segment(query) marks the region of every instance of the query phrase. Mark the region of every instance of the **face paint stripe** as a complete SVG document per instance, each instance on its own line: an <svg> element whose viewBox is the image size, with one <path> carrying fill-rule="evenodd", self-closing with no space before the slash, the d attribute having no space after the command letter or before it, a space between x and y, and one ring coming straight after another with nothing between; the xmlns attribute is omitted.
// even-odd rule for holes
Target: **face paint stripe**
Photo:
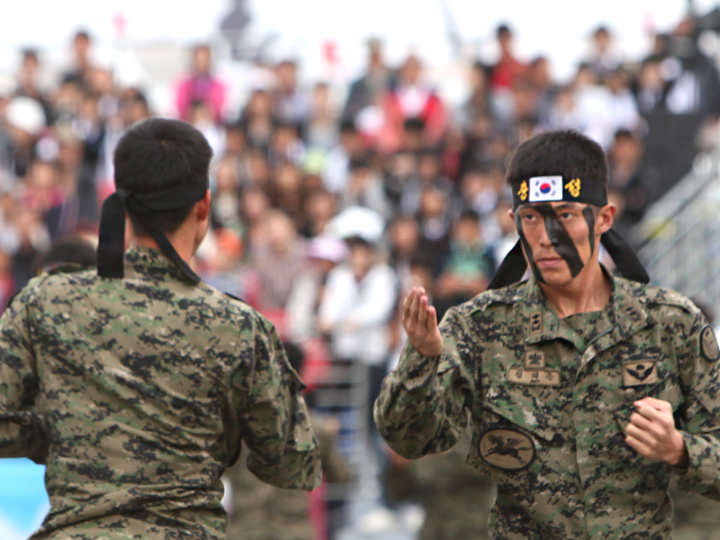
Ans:
<svg viewBox="0 0 720 540"><path fill-rule="evenodd" d="M586 206L583 210L583 215L586 221L588 227L588 231L590 248L590 255L592 256L594 252L595 240L594 226L595 224L595 214L591 206Z"/></svg>
<svg viewBox="0 0 720 540"><path fill-rule="evenodd" d="M532 254L532 249L527 240L524 234L521 221L519 215L516 215L515 217L518 234L525 252L526 258L530 265L532 271L537 281L544 283L544 280L540 271L535 262L534 258Z"/></svg>
<svg viewBox="0 0 720 540"><path fill-rule="evenodd" d="M548 204L537 204L532 207L543 217L545 228L551 243L559 256L565 260L569 268L572 277L577 276L584 266L575 245L566 229L558 219L552 206Z"/></svg>

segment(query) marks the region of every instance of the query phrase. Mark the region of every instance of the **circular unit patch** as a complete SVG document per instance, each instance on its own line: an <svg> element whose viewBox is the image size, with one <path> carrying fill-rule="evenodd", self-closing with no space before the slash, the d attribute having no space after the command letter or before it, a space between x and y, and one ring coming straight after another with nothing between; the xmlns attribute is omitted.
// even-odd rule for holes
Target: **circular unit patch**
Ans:
<svg viewBox="0 0 720 540"><path fill-rule="evenodd" d="M710 325L705 326L700 335L700 344L701 352L706 359L713 362L717 360L720 355L720 350L714 333Z"/></svg>
<svg viewBox="0 0 720 540"><path fill-rule="evenodd" d="M524 433L513 429L492 429L485 432L480 438L480 455L485 462L494 467L505 470L519 470L528 466L533 460L535 456L535 449L532 439Z"/></svg>

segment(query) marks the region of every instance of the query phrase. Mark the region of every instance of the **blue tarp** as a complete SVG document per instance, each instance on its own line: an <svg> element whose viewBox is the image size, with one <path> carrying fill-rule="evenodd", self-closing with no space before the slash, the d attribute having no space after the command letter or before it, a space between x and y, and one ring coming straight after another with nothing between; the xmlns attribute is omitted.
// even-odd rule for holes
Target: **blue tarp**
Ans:
<svg viewBox="0 0 720 540"><path fill-rule="evenodd" d="M27 459L0 459L0 537L4 540L25 540L39 527L49 508L49 501L44 485L44 477L45 467L38 465Z"/></svg>

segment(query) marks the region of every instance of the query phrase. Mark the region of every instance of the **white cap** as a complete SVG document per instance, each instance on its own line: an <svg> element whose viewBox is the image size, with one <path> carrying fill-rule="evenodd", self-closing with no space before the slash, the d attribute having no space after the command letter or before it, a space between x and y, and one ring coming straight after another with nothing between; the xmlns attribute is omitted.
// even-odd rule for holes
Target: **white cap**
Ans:
<svg viewBox="0 0 720 540"><path fill-rule="evenodd" d="M377 244L382 237L384 226L384 221L379 213L369 208L358 206L352 206L342 211L329 222L326 227L325 232L342 239L347 239L353 237L358 237L371 244Z"/></svg>

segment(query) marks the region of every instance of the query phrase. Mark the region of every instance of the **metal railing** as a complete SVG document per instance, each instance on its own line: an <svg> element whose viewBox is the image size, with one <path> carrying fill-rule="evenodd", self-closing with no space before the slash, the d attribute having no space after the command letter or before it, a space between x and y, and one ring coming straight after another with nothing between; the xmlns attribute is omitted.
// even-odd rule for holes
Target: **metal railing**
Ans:
<svg viewBox="0 0 720 540"><path fill-rule="evenodd" d="M648 270L653 283L672 288L709 306L720 305L720 225L720 145L712 150L698 155L689 173L672 189L653 205L635 229L635 237L642 240L638 254Z"/></svg>

